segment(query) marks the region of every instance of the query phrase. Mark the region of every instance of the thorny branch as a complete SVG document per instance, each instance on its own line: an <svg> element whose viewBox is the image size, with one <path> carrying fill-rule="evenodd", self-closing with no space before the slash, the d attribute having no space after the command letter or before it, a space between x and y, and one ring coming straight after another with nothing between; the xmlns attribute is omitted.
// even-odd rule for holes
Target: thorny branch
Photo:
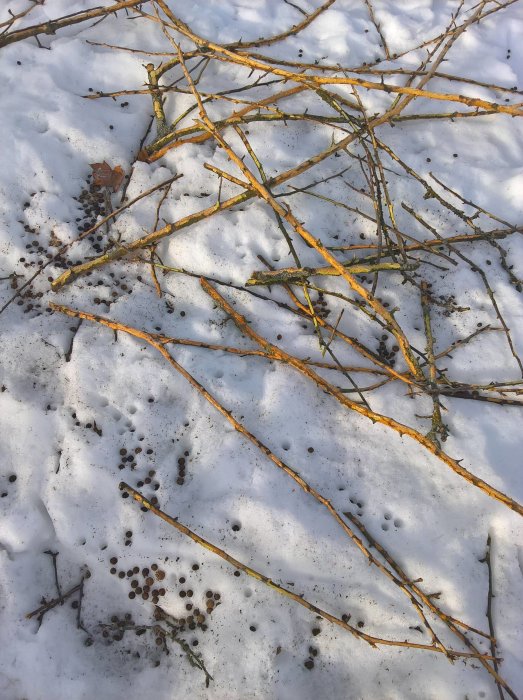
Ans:
<svg viewBox="0 0 523 700"><path fill-rule="evenodd" d="M129 8L134 18L159 26L170 50L154 52L106 44L107 48L142 53L162 62L146 64L147 86L87 96L92 99L130 95L151 99L156 130L154 139L143 138L137 149L138 159L151 163L167 156L172 149L213 142L239 171L241 178L210 161L203 166L220 178L217 202L160 227L160 208L170 195L174 176L127 202L122 205L77 238L82 241L102 226L110 227L120 213L137 202L153 202L152 194L161 189L153 230L124 242L110 235L103 253L72 264L51 283L53 291L125 258L149 266L157 295L170 295L162 286L161 274L199 276L197 272L168 264L158 244L185 228L195 227L220 213L256 200L268 207L294 261L294 266L254 272L244 285L245 291L276 304L282 313L296 313L316 334L322 354L328 352L334 362L298 357L265 339L213 287L210 276L201 282L204 290L260 349L243 349L221 344L149 334L98 316L53 304L54 309L75 318L91 320L142 339L158 350L237 430L324 507L372 565L406 594L431 638L431 645L386 640L365 634L234 559L166 514L124 483L121 487L147 508L198 543L303 606L371 644L409 646L445 654L450 660L460 656L476 658L495 680L500 695L516 696L499 674L492 618L492 578L489 536L486 559L489 568L488 635L444 613L431 594L425 594L355 516L340 517L329 501L268 449L173 358L165 346L178 344L285 363L303 374L347 408L413 439L467 481L522 515L522 505L465 469L440 448L448 433L442 415L441 396L519 407L523 403L506 395L522 394L521 380L463 382L453 378L441 361L488 337L485 331L501 331L523 376L523 364L487 272L477 260L482 245L490 247L514 290L522 290L503 241L522 234L523 228L500 217L456 191L434 174L421 175L385 141L388 126L407 130L420 119L457 121L466 117L523 116L523 103L515 101L518 89L438 71L461 36L485 18L511 6L514 1L481 0L465 18L461 2L442 33L403 53L394 54L370 0L362 0L389 60L386 69L376 67L378 60L350 68L318 62L289 61L252 52L254 48L274 45L300 33L336 2L328 0L308 14L295 3L287 2L303 16L299 23L276 35L222 45L202 37L180 20L164 0L126 0L18 30L12 28L40 2L32 0L33 4L0 24L0 47L93 19L100 19ZM470 311L458 299L438 294L429 281L430 267L446 274L460 269L459 261L476 274L491 303L499 327L488 324L457 338L440 352L435 318ZM328 130L333 134L330 146L283 172L268 177L263 153L254 150L247 129L287 128L290 123ZM423 394L432 400L432 426L428 435L370 409L372 393L393 382L401 382L412 397ZM342 241L305 225L299 203L306 197L351 213L353 228ZM383 301L383 288L397 292L403 285L421 299L419 324L425 335L425 351L417 350L410 339L411 329L398 321L400 308ZM453 220L450 231L439 231L429 213L408 202L396 200L393 181L398 169L424 189L425 201L442 207ZM373 351L364 337L343 330L361 314L373 332L393 335L394 349ZM360 178L347 176L348 166L335 175L321 173L309 186L296 179L338 156L358 165ZM76 592L80 594L76 624L80 629L83 582L61 594L55 553L51 552L58 596L28 615L39 619ZM249 81L221 91L200 86L217 63L238 77L249 73ZM12 282L15 293L0 311L25 294L42 270L61 262L72 244L65 245L19 288L16 277ZM465 96L443 88L439 92L428 88L433 78L480 88L493 99ZM445 647L428 616L436 616L470 651L465 653ZM370 111L365 98L376 92L392 97L381 115ZM354 389L339 390L337 380L327 381L312 368L349 377ZM414 112L417 100L447 103L442 113ZM395 209L405 212L431 235L426 241L400 219ZM353 372L375 373L380 381L358 388L349 375ZM171 115L170 94L192 99L190 107ZM491 655L481 654L467 635L485 636L491 642ZM366 366L338 360L339 348L357 352ZM301 246L316 253L324 266L302 264ZM422 56L417 68L403 66L399 59L409 54ZM373 227L372 241L357 242L355 232ZM325 297L332 303L338 321L328 324ZM232 103L234 111L213 117L213 108ZM251 287L267 286L270 296L257 295ZM287 293L293 305L285 304L273 290ZM311 106L292 109L298 96ZM345 394L358 392L363 403L355 403ZM184 49L173 39L174 34L184 39ZM340 192L343 185L350 190L350 199ZM319 287L310 280L316 276L324 280ZM398 353L404 367L394 368ZM353 258L337 259L338 251ZM222 201L222 186L230 195Z"/></svg>

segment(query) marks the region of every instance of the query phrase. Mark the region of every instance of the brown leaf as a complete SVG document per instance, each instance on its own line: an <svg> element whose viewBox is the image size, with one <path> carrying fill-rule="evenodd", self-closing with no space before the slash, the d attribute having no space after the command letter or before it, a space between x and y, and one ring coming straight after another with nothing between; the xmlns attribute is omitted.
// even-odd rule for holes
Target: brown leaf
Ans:
<svg viewBox="0 0 523 700"><path fill-rule="evenodd" d="M113 170L106 161L100 163L91 163L90 166L93 171L93 182L96 186L105 187L112 187L114 192L115 192L119 189L124 178L124 171L118 164Z"/></svg>

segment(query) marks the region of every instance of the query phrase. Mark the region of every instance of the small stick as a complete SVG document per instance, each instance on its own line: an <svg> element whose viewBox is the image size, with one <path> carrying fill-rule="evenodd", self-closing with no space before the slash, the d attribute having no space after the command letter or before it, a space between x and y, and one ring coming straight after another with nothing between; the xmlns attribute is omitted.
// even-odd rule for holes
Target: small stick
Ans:
<svg viewBox="0 0 523 700"><path fill-rule="evenodd" d="M494 229L489 231L471 234L462 234L450 237L442 237L439 239L431 239L405 246L405 251L408 252L420 250L433 247L442 247L447 243L466 243L484 240L488 241L492 239L504 239L509 235L513 233L523 233L523 227L514 227L508 230L504 229ZM375 250L378 245L371 243L364 244L354 244L343 246L329 246L328 250L339 251Z"/></svg>
<svg viewBox="0 0 523 700"><path fill-rule="evenodd" d="M492 553L492 540L489 532L487 539L486 551L485 556L482 562L486 563L488 571L488 591L486 615L488 620L490 635L490 645L492 656L495 656L496 650L496 641L492 611L492 601L495 596L493 592L493 581L491 557ZM501 685L496 681L498 691L500 700L504 700L504 695ZM496 659L493 659L493 664L495 671L498 672L498 663Z"/></svg>
<svg viewBox="0 0 523 700"><path fill-rule="evenodd" d="M54 573L55 583L60 603L60 605L63 605L64 599L62 595L58 574L57 567L57 558L60 552L54 552L50 550L47 550L43 553L50 555L52 558L52 562Z"/></svg>
<svg viewBox="0 0 523 700"><path fill-rule="evenodd" d="M370 18L381 40L382 44L387 60L390 60L391 56L390 51L388 46L384 35L382 31L380 23L376 19L372 4L371 4L370 0L364 0L365 4L368 9Z"/></svg>
<svg viewBox="0 0 523 700"><path fill-rule="evenodd" d="M89 635L88 630L84 626L81 617L82 604L83 600L84 592L84 584L86 577L84 574L79 585L79 592L77 612L77 629L80 629Z"/></svg>
<svg viewBox="0 0 523 700"><path fill-rule="evenodd" d="M163 137L168 128L163 104L163 97L159 89L159 84L157 74L153 63L150 63L145 66L148 74L154 113L156 121L157 138Z"/></svg>
<svg viewBox="0 0 523 700"><path fill-rule="evenodd" d="M426 338L426 350L429 378L429 383L433 405L432 420L432 427L427 436L435 442L440 448L440 438L443 442L447 439L448 431L447 426L442 422L441 406L438 394L437 377L437 371L434 356L434 342L430 317L430 297L428 291L428 286L426 282L422 280L421 285L421 302Z"/></svg>
<svg viewBox="0 0 523 700"><path fill-rule="evenodd" d="M434 356L435 361L445 356L449 356L450 358L452 352L461 346L465 345L478 335L486 331L502 331L502 329L495 327L493 327L489 324L477 329L467 336L463 338L456 341L453 341L449 347L435 355Z"/></svg>
<svg viewBox="0 0 523 700"><path fill-rule="evenodd" d="M245 286L268 285L283 283L290 283L307 280L311 276L339 276L340 272L336 269L332 267L327 267L313 268L304 267L300 268L284 268L271 271L255 271L251 273L251 277L245 282ZM347 261L340 263L352 274L369 274L379 271L400 271L404 269L413 270L418 268L419 264L405 265L395 262L382 262L366 264L362 264L352 261Z"/></svg>
<svg viewBox="0 0 523 700"><path fill-rule="evenodd" d="M54 599L50 601L43 603L40 607L33 611L25 615L26 619L31 619L36 616L38 616L39 622L43 618L44 614L58 605L62 605L65 600L81 589L82 582L74 586L60 597Z"/></svg>
<svg viewBox="0 0 523 700"><path fill-rule="evenodd" d="M66 362L70 362L72 354L76 335L79 330L82 323L82 319L80 319L78 324L72 329L72 334L70 343L68 348L64 355ZM46 552L49 553L51 552Z"/></svg>
<svg viewBox="0 0 523 700"><path fill-rule="evenodd" d="M10 14L10 19L0 23L0 27L3 31L1 33L2 35L7 32L10 28L17 20L27 16L35 7L39 6L44 4L45 0L30 0L31 4L24 10L16 14L14 14L9 8L8 10L9 16Z"/></svg>

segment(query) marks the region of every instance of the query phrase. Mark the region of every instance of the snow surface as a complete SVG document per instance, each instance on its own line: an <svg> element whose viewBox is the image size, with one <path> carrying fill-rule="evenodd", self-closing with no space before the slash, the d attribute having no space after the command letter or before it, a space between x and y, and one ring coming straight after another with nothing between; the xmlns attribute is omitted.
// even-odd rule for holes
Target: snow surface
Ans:
<svg viewBox="0 0 523 700"><path fill-rule="evenodd" d="M137 261L119 261L53 294L47 281L62 271L53 263L34 282L35 299L16 300L1 313L0 398L0 699L7 700L225 698L472 699L499 697L494 682L475 660L451 663L440 654L401 648L372 648L226 564L119 494L122 477L133 486L155 470L145 496L157 495L163 510L230 554L336 615L348 614L371 635L428 643L428 636L413 629L420 621L405 595L366 560L326 512L239 434L148 345L112 330L47 311L49 300L97 313L151 332L246 348L253 347L202 291L197 279L174 274L159 275L165 295L158 299L148 269ZM493 541L494 619L503 676L517 693L523 686L523 532L520 517L469 485L415 443L350 412L289 367L262 359L175 345L172 355L251 430L341 511L351 510L427 592L441 591L440 606L451 615L485 631L488 578L484 557L488 533ZM147 94L86 101L88 92L140 89L146 81L146 56L90 44L87 40L155 51L173 50L154 22L120 16L73 26L50 36L26 40L1 49L0 308L13 296L13 272L20 286L58 246L75 240L90 163L105 161L131 172L128 199L179 173L161 210L161 220L172 221L215 202L218 180L202 163L234 170L211 141L174 150L156 164L133 163L152 114ZM425 177L428 172L507 221L522 224L522 119L498 115L474 119L422 121L382 127L377 134ZM258 254L280 267L293 264L269 207L253 201L166 238L157 249L164 263L241 285L260 264ZM445 398L450 436L444 448L478 476L523 502L521 409ZM110 574L110 557L118 557L118 570L159 564L165 572L163 607L175 617L187 614L180 590L194 590L194 605L203 608L207 589L221 595L205 630L184 632L214 678L209 687L176 644L167 656L150 633L109 642L99 625L130 612L137 624L152 624L152 602L128 599L129 581ZM279 57L356 66L383 54L364 2L339 0L304 31L261 52ZM442 71L509 86L523 85L523 9L518 2L469 30L449 53ZM170 0L172 10L200 34L223 43L281 32L303 18L293 6L280 0ZM485 323L498 324L481 280L465 267L447 274L425 265L424 276L469 312L433 313L438 352ZM458 4L449 0L376 2L374 6L392 52L402 53L444 29ZM269 177L328 147L334 132L329 126L292 124L249 126L249 138ZM268 302L222 286L223 293L262 335L300 357L322 359L312 325ZM451 377L473 382L519 378L503 333L485 333L443 361ZM309 230L336 245L358 242L360 233L374 234L354 214L302 194L287 199ZM522 299L486 242L466 250L479 265L492 257L491 280L517 349L523 351ZM397 382L369 395L372 408L428 432L431 404L426 396L410 400ZM365 186L358 164L343 153L292 182L300 187L349 167L345 177L318 191L361 208L367 203L344 183ZM417 292L390 275L380 291L417 348L425 345ZM462 223L423 199L424 191L389 161L394 201L411 203L446 235L463 231ZM88 569L81 613L84 629L78 629L72 598L46 614L41 625L24 615L56 595L51 556L44 551L55 551L62 590L69 590ZM124 213L110 231L128 242L153 228L159 194ZM246 82L248 71L216 63L206 73L200 89L225 90ZM48 0L15 27L95 6L88 1ZM351 312L344 315L339 328L377 348L380 336L366 319ZM502 101L493 90L434 79L430 87ZM523 272L522 239L517 233L504 241L515 276ZM191 96L168 95L165 108L172 117L193 103ZM67 258L75 263L94 254L86 240L70 249ZM364 96L371 113L391 102L384 92ZM335 347L341 362L362 365L359 355L341 344ZM426 235L397 205L398 227ZM288 102L295 109L325 107L300 94ZM1 20L27 6L20 0L3 3ZM303 264L322 265L315 252L299 245ZM416 50L403 58L404 67L416 67L425 54ZM177 484L178 460L187 452L185 484ZM434 624L447 644L462 649L440 623ZM287 302L284 292L274 287L262 295ZM226 102L211 107L215 119L231 108ZM312 646L317 651L312 671L303 666ZM135 454L135 467L121 460L120 449ZM334 278L329 288L345 293L347 286ZM223 199L239 189L223 183ZM337 319L340 307L334 298L330 319ZM242 147L232 130L226 138ZM435 110L416 101L416 109Z"/></svg>

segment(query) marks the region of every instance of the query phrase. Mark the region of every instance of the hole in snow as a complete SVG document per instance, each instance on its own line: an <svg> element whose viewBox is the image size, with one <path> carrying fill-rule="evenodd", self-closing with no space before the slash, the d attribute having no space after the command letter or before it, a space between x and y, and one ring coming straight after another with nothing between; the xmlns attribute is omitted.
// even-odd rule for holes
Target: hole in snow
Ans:
<svg viewBox="0 0 523 700"><path fill-rule="evenodd" d="M289 441L284 441L282 444L282 448L286 451L287 451L290 449L291 445Z"/></svg>

